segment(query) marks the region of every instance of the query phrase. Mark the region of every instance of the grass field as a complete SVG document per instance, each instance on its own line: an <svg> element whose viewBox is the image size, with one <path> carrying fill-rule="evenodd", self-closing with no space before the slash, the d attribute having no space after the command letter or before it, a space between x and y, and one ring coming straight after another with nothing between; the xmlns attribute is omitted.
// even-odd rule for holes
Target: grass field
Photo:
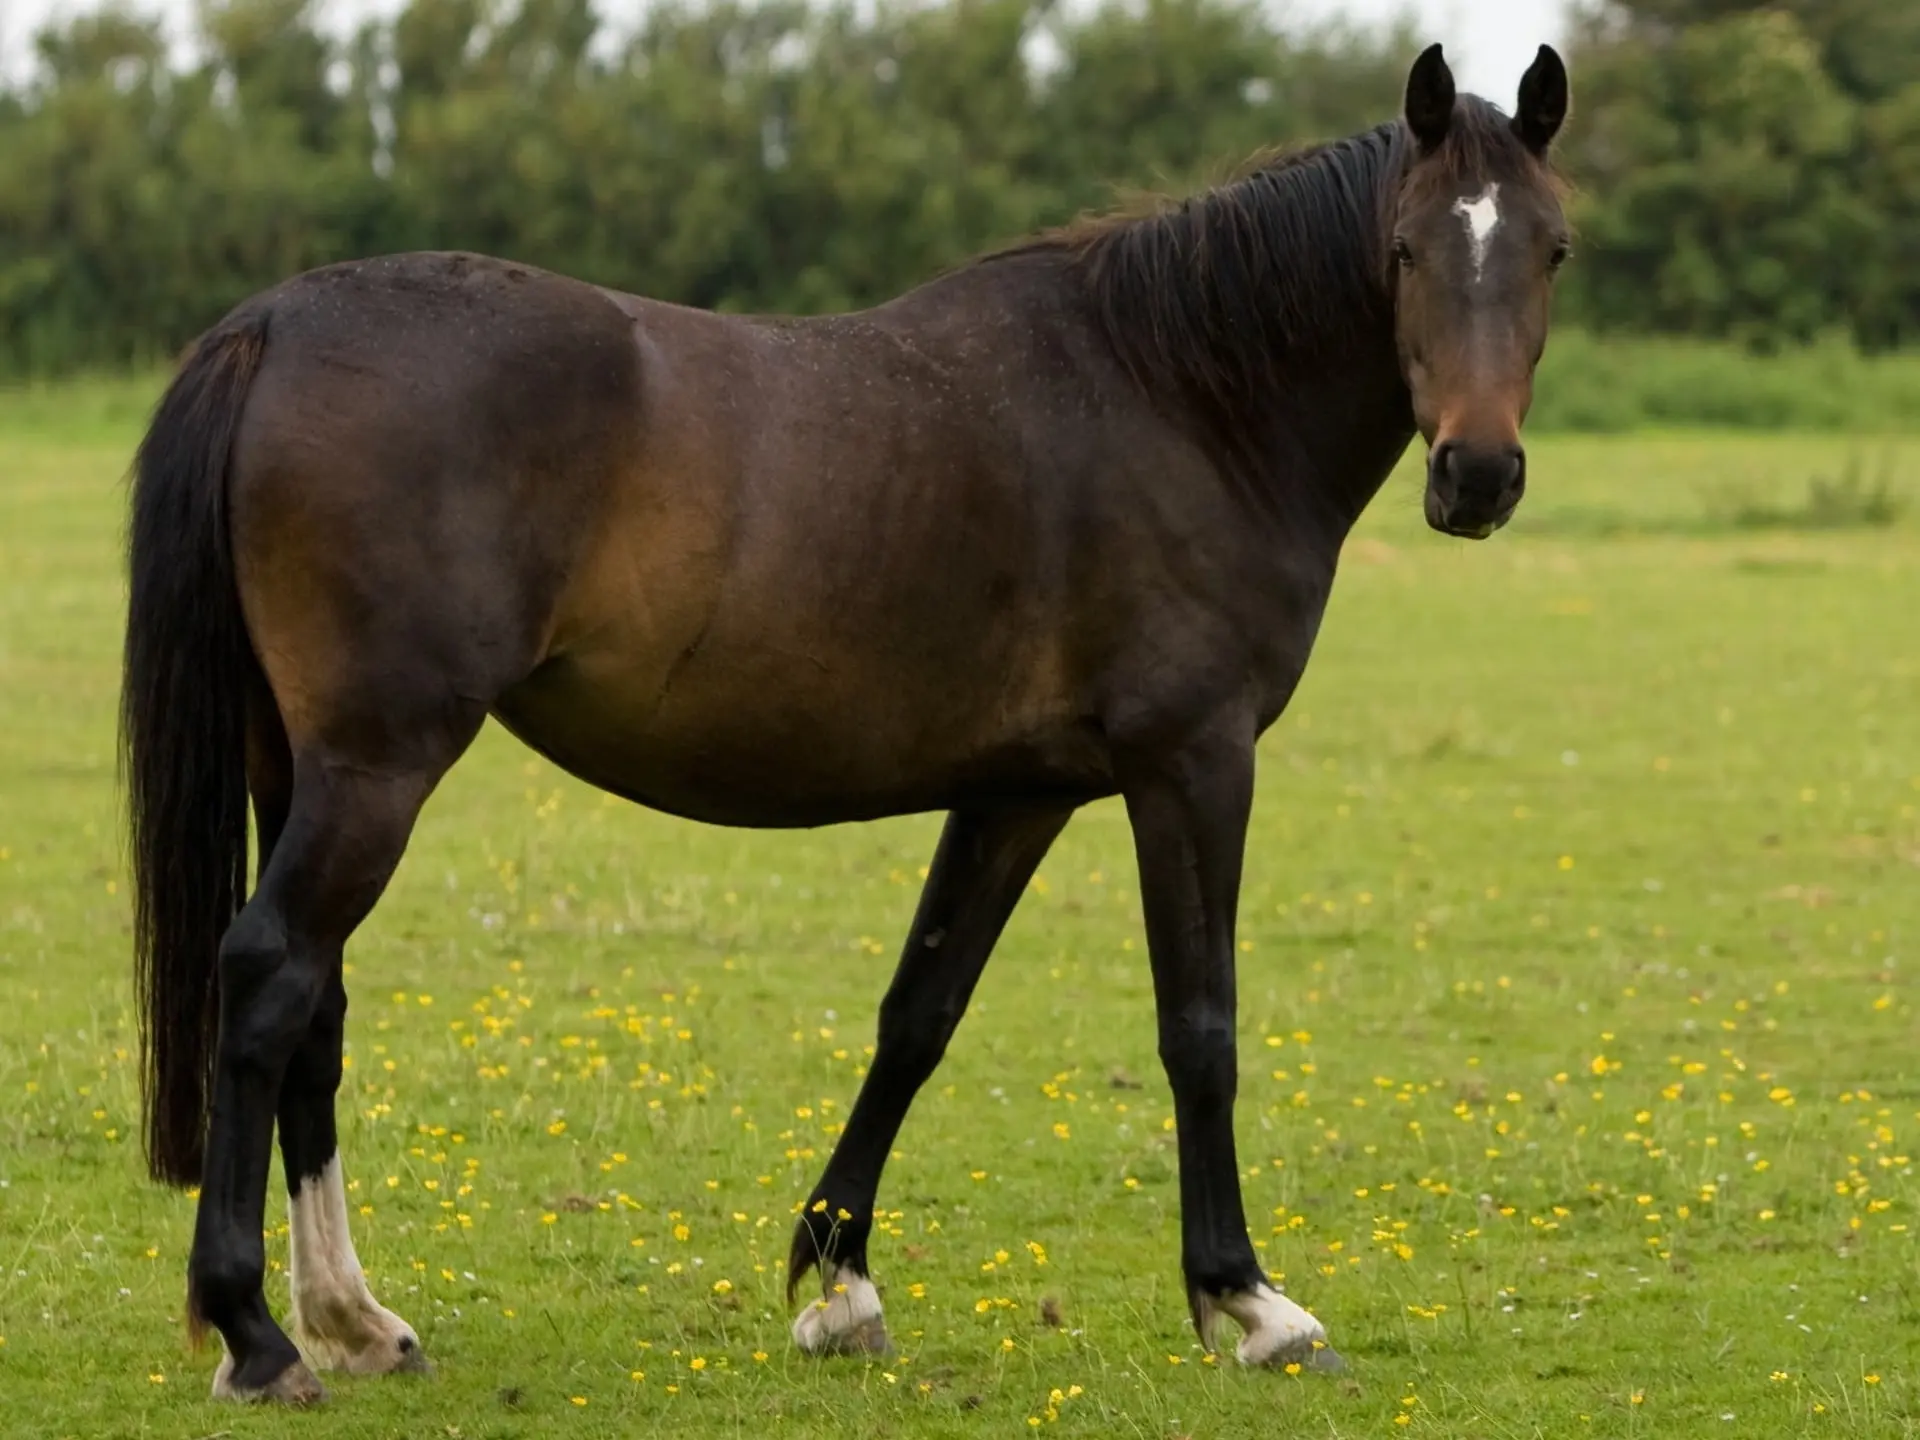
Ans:
<svg viewBox="0 0 1920 1440"><path fill-rule="evenodd" d="M804 1362L789 1346L781 1264L792 1219L851 1101L936 818L796 835L704 830L603 800L491 730L431 803L397 881L353 948L343 1146L361 1253L384 1300L416 1324L439 1369L433 1380L335 1381L333 1404L307 1416L216 1408L179 1324L191 1202L141 1181L128 1002L128 924L114 785L120 475L136 435L123 410L82 397L0 404L0 1433L10 1436L1194 1436L1920 1435L1920 1029L1920 525L1793 527L1810 478L1862 463L1915 493L1920 443L1693 437L1541 438L1521 519L1483 547L1426 533L1411 470L1394 480L1354 540L1307 684L1267 739L1242 912L1242 1157L1249 1211L1268 1266L1329 1325L1346 1377L1242 1372L1197 1350L1179 1280L1175 1173L1127 833L1117 804L1078 817L1034 883L947 1061L906 1126L883 1193L894 1232L873 1250L899 1354L884 1362Z"/></svg>

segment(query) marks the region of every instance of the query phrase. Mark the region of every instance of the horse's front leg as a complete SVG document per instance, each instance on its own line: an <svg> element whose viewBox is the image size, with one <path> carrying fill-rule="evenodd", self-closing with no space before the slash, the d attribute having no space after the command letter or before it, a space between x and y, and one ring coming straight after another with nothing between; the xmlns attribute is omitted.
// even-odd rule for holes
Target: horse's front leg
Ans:
<svg viewBox="0 0 1920 1440"><path fill-rule="evenodd" d="M1236 1068L1235 918L1254 773L1252 725L1227 721L1170 750L1130 757L1121 778L1134 834L1157 1006L1159 1051L1171 1085L1176 1117L1182 1216L1183 1266L1195 1328L1210 1351L1220 1314L1231 1316L1245 1332L1237 1351L1242 1363L1338 1366L1319 1321L1276 1289L1257 1260L1246 1227L1233 1134Z"/></svg>
<svg viewBox="0 0 1920 1440"><path fill-rule="evenodd" d="M792 1329L796 1343L808 1353L873 1352L887 1348L879 1295L870 1277L867 1250L881 1175L892 1145L916 1094L938 1065L1003 927L1032 875L1072 812L1068 807L1042 807L951 813L943 832L894 980L881 1004L875 1057L835 1149L796 1226L788 1268L789 1303L809 1269L819 1266L823 1294L801 1312Z"/></svg>

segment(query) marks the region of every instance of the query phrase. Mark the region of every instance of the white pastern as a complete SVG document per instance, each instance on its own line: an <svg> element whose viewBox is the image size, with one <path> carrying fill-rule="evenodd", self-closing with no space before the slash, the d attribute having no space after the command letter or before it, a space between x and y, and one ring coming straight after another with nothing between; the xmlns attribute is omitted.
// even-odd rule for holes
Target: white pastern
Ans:
<svg viewBox="0 0 1920 1440"><path fill-rule="evenodd" d="M1236 1353L1242 1365L1281 1365L1296 1362L1306 1365L1330 1364L1332 1352L1325 1349L1325 1328L1314 1316L1270 1285L1217 1297L1202 1297L1202 1333L1210 1347L1218 1313L1225 1313L1245 1331ZM1325 1362L1316 1360L1321 1354L1330 1358Z"/></svg>
<svg viewBox="0 0 1920 1440"><path fill-rule="evenodd" d="M1472 200L1462 199L1456 201L1451 211L1461 217L1468 233L1476 282L1482 278L1491 239L1501 222L1498 204L1499 183L1490 183L1481 195Z"/></svg>
<svg viewBox="0 0 1920 1440"><path fill-rule="evenodd" d="M878 1293L871 1279L839 1266L830 1282L824 1285L822 1298L807 1304L793 1324L792 1333L797 1346L807 1355L883 1353L888 1345Z"/></svg>
<svg viewBox="0 0 1920 1440"><path fill-rule="evenodd" d="M368 1374L425 1369L424 1357L413 1328L373 1299L351 1241L340 1159L336 1153L318 1176L305 1179L290 1200L289 1272L292 1302L293 1339L318 1369Z"/></svg>

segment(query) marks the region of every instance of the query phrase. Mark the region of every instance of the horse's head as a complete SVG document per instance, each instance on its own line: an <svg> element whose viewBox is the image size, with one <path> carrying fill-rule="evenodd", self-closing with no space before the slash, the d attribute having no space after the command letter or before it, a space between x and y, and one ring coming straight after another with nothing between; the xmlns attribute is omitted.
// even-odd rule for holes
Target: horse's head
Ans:
<svg viewBox="0 0 1920 1440"><path fill-rule="evenodd" d="M1533 373L1545 346L1553 277L1569 253L1569 233L1547 151L1568 110L1569 82L1560 56L1544 45L1519 85L1517 113L1510 120L1476 97L1459 97L1439 45L1433 45L1412 66L1404 113L1415 150L1395 200L1390 243L1397 346L1419 429L1430 447L1425 509L1430 526L1450 534L1483 539L1509 520L1525 488L1525 455L1518 432L1531 401Z"/></svg>

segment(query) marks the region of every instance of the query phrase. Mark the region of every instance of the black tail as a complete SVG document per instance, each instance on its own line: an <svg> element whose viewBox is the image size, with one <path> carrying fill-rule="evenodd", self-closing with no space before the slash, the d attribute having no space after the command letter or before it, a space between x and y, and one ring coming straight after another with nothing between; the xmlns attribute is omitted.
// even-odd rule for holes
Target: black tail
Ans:
<svg viewBox="0 0 1920 1440"><path fill-rule="evenodd" d="M226 496L229 455L249 387L265 347L266 313L260 311L231 318L197 342L164 396L136 458L128 541L130 588L121 702L121 736L134 876L135 969L142 1049L146 1155L154 1179L184 1187L200 1180L218 1014L216 967L219 942L247 892L248 826L245 750L247 695L263 684L240 609L229 543Z"/></svg>

